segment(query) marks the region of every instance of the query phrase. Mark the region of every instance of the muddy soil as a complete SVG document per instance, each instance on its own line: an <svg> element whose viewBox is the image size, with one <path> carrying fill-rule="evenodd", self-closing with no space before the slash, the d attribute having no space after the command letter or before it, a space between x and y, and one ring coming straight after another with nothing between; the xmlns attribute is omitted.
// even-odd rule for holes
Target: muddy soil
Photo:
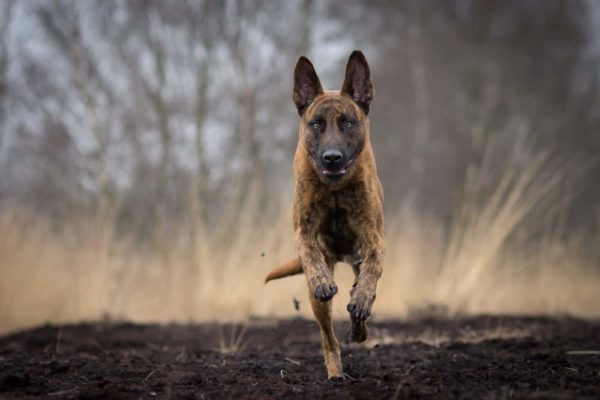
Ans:
<svg viewBox="0 0 600 400"><path fill-rule="evenodd" d="M161 398L185 399L244 398L369 398L463 398L486 399L511 398L600 399L600 321L586 321L570 318L555 318L480 316L458 319L424 319L372 322L370 326L370 339L364 344L343 344L343 362L347 375L345 380L327 381L321 356L318 329L313 321L300 319L284 320L256 320L243 325L139 325L124 323L101 323L43 327L0 337L0 399L46 398L50 399ZM340 322L335 326L340 341L344 342L347 323Z"/></svg>

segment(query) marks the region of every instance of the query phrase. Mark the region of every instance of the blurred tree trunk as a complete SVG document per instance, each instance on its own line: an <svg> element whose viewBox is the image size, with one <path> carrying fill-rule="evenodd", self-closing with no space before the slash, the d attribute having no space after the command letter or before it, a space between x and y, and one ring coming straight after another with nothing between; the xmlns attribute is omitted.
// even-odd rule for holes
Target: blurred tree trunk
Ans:
<svg viewBox="0 0 600 400"><path fill-rule="evenodd" d="M151 109L151 126L155 127L158 134L159 156L155 179L150 179L152 201L148 206L150 210L150 219L160 231L168 226L168 214L171 207L170 190L171 170L173 166L173 150L170 109L168 100L166 96L166 88L168 84L166 78L167 58L165 46L160 39L154 36L155 27L149 17L150 10L142 10L141 38L154 63L154 74L153 78L145 77L140 70L139 60L134 59L124 48L120 50L121 56L135 80L139 83ZM151 228L147 225L146 229Z"/></svg>
<svg viewBox="0 0 600 400"><path fill-rule="evenodd" d="M158 169L157 196L158 206L157 214L160 225L166 224L167 212L169 208L169 178L172 161L172 136L170 128L170 117L168 104L163 94L165 85L165 59L163 45L154 40L151 48L154 58L158 83L157 87L153 89L147 84L146 89L151 101L158 124L158 130L160 142L160 159Z"/></svg>
<svg viewBox="0 0 600 400"><path fill-rule="evenodd" d="M301 6L300 39L298 51L298 56L303 55L308 55L311 47L312 20L313 14L314 0L303 0Z"/></svg>
<svg viewBox="0 0 600 400"><path fill-rule="evenodd" d="M205 125L208 113L208 82L210 74L210 67L208 59L207 60L199 61L196 73L197 77L196 92L197 98L195 112L195 144L196 168L194 180L192 188L192 199L193 213L192 220L194 236L201 235L201 231L206 228L207 218L206 207L207 209L207 186L209 173L206 156L206 151L204 143L204 135ZM205 46L207 54L207 58L209 58L213 47Z"/></svg>
<svg viewBox="0 0 600 400"><path fill-rule="evenodd" d="M193 243L198 243L205 238L208 222L208 187L209 169L205 144L205 127L209 114L209 85L211 74L211 66L215 42L218 32L219 10L215 4L207 0L202 4L201 15L201 23L196 25L191 38L190 48L193 49L196 41L202 42L204 54L197 62L196 73L196 101L194 113L195 129L195 145L196 169L192 189L192 222L191 226Z"/></svg>
<svg viewBox="0 0 600 400"><path fill-rule="evenodd" d="M230 193L230 202L224 213L225 219L222 235L227 235L233 230L242 212L254 214L254 218L259 218L268 199L269 193L267 185L267 161L271 155L265 153L265 149L269 150L269 144L260 142L256 115L263 104L259 104L258 95L261 88L261 82L251 64L255 57L247 51L250 45L247 39L253 25L264 7L260 2L230 2L230 15L233 19L226 30L225 40L231 57L237 81L235 86L237 109L234 131L233 153L240 167L236 169L230 182L233 189ZM287 34L295 40L295 49L298 53L289 54L293 59L310 51L311 41L314 0L302 0L298 8L300 20L293 32Z"/></svg>
<svg viewBox="0 0 600 400"><path fill-rule="evenodd" d="M96 182L98 189L98 203L96 209L97 217L99 224L105 224L112 220L113 207L108 168L108 159L109 133L104 130L99 120L97 99L91 88L88 64L93 62L83 40L79 13L75 5L72 5L73 18L73 22L71 54L75 71L75 86L81 99L87 110L87 114L91 120L91 127L92 135L95 141L95 149L91 155L95 169Z"/></svg>
<svg viewBox="0 0 600 400"><path fill-rule="evenodd" d="M247 62L245 37L248 20L253 13L258 12L253 6L259 5L242 2L232 2L227 4L233 8L234 21L229 21L226 38L227 47L230 53L237 81L236 88L236 102L237 108L233 139L233 151L228 157L239 160L239 165L233 172L233 176L230 181L232 190L229 204L225 211L225 221L222 227L222 234L226 235L233 230L239 218L242 207L246 203L250 191L261 192L264 181L264 166L256 138L256 123L255 119L256 103L255 87L251 83L251 78Z"/></svg>
<svg viewBox="0 0 600 400"><path fill-rule="evenodd" d="M0 199L2 201L4 166L7 136L7 128L6 119L8 103L8 81L7 77L8 63L8 29L11 19L14 1L6 1L0 8Z"/></svg>
<svg viewBox="0 0 600 400"><path fill-rule="evenodd" d="M104 80L99 71L91 51L83 36L81 22L81 18L77 3L57 2L55 7L41 8L38 12L38 17L47 33L67 59L73 70L73 81L75 92L86 110L86 116L90 118L90 128L95 147L89 154L80 154L84 162L92 164L91 172L96 184L97 193L97 201L92 201L95 205L94 209L98 222L104 223L112 220L112 215L114 211L113 196L108 169L109 133L103 125L98 115L98 97L102 92L107 98L112 99L110 87ZM72 137L71 142L76 142Z"/></svg>
<svg viewBox="0 0 600 400"><path fill-rule="evenodd" d="M415 191L419 194L423 193L423 182L425 178L425 169L426 149L429 144L430 132L429 118L431 117L430 112L429 89L427 81L426 61L424 54L425 41L423 39L423 8L420 0L413 0L410 2L409 13L410 13L408 31L410 51L409 63L411 76L413 87L415 112L413 150L411 154L410 166L416 183Z"/></svg>

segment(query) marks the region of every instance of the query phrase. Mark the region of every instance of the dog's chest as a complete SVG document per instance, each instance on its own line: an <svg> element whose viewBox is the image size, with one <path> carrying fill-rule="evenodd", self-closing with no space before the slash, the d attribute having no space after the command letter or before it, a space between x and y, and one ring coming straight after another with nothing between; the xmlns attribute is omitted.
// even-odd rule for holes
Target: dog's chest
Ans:
<svg viewBox="0 0 600 400"><path fill-rule="evenodd" d="M358 234L355 229L356 225L352 219L356 217L350 208L345 203L335 196L332 196L327 203L320 226L319 233L323 244L330 253L340 260L346 256L352 256L356 255L360 252L359 239Z"/></svg>

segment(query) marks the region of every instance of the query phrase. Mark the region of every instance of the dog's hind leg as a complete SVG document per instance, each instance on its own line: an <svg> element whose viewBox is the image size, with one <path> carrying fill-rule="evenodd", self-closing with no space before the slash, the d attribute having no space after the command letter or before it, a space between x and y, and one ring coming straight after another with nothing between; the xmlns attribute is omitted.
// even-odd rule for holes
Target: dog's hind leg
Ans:
<svg viewBox="0 0 600 400"><path fill-rule="evenodd" d="M309 298L315 316L320 327L323 352L326 369L327 369L328 379L337 378L343 378L343 372L341 360L341 354L340 347L333 330L331 314L332 304L332 300L325 302L317 300L309 291Z"/></svg>
<svg viewBox="0 0 600 400"><path fill-rule="evenodd" d="M347 334L346 342L352 341L358 343L363 342L367 339L368 333L366 321L355 317L352 313L350 314L351 320L351 326ZM352 264L352 268L355 276L355 281L353 285L353 289L357 284L357 279L360 272L360 267L361 261Z"/></svg>
<svg viewBox="0 0 600 400"><path fill-rule="evenodd" d="M382 266L384 251L382 235L375 233L366 236L372 241L363 247L370 249L366 251L363 259L359 266L355 269L356 278L352 288L350 301L346 307L351 316L351 320L365 320L370 316L372 307L376 297L376 289L378 281L382 273Z"/></svg>

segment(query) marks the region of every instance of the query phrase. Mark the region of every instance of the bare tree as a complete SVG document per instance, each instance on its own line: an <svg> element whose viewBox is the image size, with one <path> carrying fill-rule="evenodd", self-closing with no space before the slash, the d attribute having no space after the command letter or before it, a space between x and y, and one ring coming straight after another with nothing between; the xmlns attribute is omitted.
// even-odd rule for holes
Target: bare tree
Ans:
<svg viewBox="0 0 600 400"><path fill-rule="evenodd" d="M43 191L52 199L62 195L82 213L93 213L101 218L114 212L119 227L147 239L159 225L171 232L185 228L196 242L214 229L216 220L227 236L244 215L255 219L291 177L289 162L297 139L294 112L289 99L291 70L299 55L310 53L317 64L338 72L350 50L363 47L371 63L377 93L371 117L373 140L390 208L396 207L409 191L419 196L418 207L450 218L468 179L469 168L481 164L485 150L495 143L490 170L500 174L505 161L526 165L533 147L550 147L567 157L591 157L598 152L598 55L590 50L593 31L586 15L591 2L554 0L548 2L486 1L408 1L375 0L369 3L298 0L293 2L229 1L147 2L81 2L58 0L51 2L2 2L0 17L0 148L4 196L24 199L54 214L54 206L33 199ZM586 203L597 198L599 191L587 185ZM242 206L252 200L254 205L247 211ZM333 75L323 70L324 81ZM10 144L6 139L7 129L11 129ZM24 23L11 23L18 16Z"/></svg>
<svg viewBox="0 0 600 400"><path fill-rule="evenodd" d="M8 84L7 72L9 60L9 50L8 46L9 42L9 25L11 21L12 12L14 7L14 1L7 1L0 4L0 181L2 177L4 157L4 150L7 133L6 120L6 116L8 105ZM2 186L0 182L0 198L1 196Z"/></svg>
<svg viewBox="0 0 600 400"><path fill-rule="evenodd" d="M113 99L111 88L98 68L92 48L83 32L81 12L77 3L64 1L57 2L55 7L42 7L38 9L38 17L47 33L49 38L61 54L69 63L72 69L72 84L78 100L85 106L85 118L89 119L91 136L94 144L93 148L88 155L81 155L91 161L90 171L94 175L97 189L97 203L96 210L99 221L111 220L110 215L113 211L114 206L113 202L114 196L109 175L108 160L108 154L110 142L110 133L106 126L101 120L99 114L99 97L104 96L109 99Z"/></svg>

